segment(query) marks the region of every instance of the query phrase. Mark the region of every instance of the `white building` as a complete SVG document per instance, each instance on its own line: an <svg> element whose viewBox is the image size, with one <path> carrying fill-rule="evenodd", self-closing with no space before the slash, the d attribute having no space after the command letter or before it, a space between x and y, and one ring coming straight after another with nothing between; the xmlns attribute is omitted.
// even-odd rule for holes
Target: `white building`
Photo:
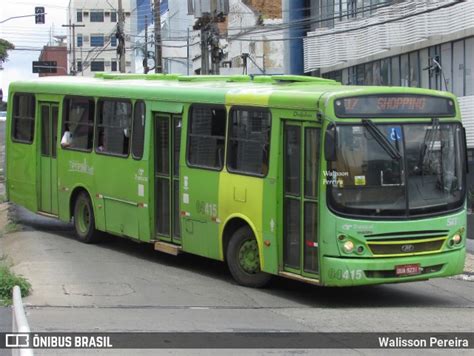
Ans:
<svg viewBox="0 0 474 356"><path fill-rule="evenodd" d="M192 63L190 49L195 41L192 28L195 20L193 16L188 14L188 0L172 0L164 1L162 0L160 9L161 19L162 59L163 72L167 73L182 74L192 74ZM154 22L152 9L149 4L143 4L143 0L137 0L137 7L140 9L137 13L138 18L138 32L135 38L135 46L136 50L135 59L136 72L143 73L144 70L143 65L145 41L145 35L144 24L146 15L147 31L147 38L149 57L148 64L150 72L154 72Z"/></svg>
<svg viewBox="0 0 474 356"><path fill-rule="evenodd" d="M70 46L68 58L69 68L70 73L76 71L77 75L91 76L96 72L119 72L119 57L117 53L117 47L119 42L116 36L117 32L118 12L118 0L70 0L68 8L68 20L70 25L76 28L69 27L69 40ZM130 40L133 35L134 21L135 1L131 0L122 0L122 4L125 15L125 23L124 27L126 55L126 72L134 72L134 49ZM73 40L75 44L75 48L72 46ZM74 57L76 62L74 66Z"/></svg>
<svg viewBox="0 0 474 356"><path fill-rule="evenodd" d="M340 81L344 84L410 86L450 91L458 96L464 123L467 130L467 139L471 157L474 157L474 76L474 1L434 0L411 1L391 0L334 0L328 1L310 0L311 6L312 28L304 39L304 72L320 75Z"/></svg>
<svg viewBox="0 0 474 356"><path fill-rule="evenodd" d="M280 40L286 34L281 27L283 21L281 7L281 0L266 1L268 3L237 0L229 0L229 13L227 17L227 31L228 41L223 41L224 53L226 56L226 61L231 65L221 69L221 74L243 74L244 72L250 74L285 74L283 52L284 54L284 42ZM241 54L248 54L247 67L244 67L245 62Z"/></svg>
<svg viewBox="0 0 474 356"><path fill-rule="evenodd" d="M223 57L219 67L220 74L281 74L285 72L284 65L284 41L276 40L284 36L282 13L282 0L263 1L259 0L171 0L161 1L161 25L163 68L164 73L189 74L201 73L201 34L199 30L193 30L193 26L199 17L213 8L230 10L225 15L225 21L217 24L220 35L219 46L222 50ZM145 34L142 29L136 36L136 66L137 72L143 72L143 50ZM151 12L148 18L148 51L153 55L154 47L153 41L154 31L154 25L150 22ZM137 0L139 7L146 8L142 4L143 0ZM150 68L154 65L154 60L148 60ZM143 15L147 11L143 10L139 13ZM142 17L137 23L144 22ZM242 54L247 54L245 61Z"/></svg>

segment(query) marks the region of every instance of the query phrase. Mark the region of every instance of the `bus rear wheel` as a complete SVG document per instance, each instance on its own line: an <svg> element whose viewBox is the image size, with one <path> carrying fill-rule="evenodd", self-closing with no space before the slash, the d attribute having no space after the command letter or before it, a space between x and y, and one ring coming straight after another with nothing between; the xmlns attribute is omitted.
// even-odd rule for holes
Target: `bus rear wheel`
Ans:
<svg viewBox="0 0 474 356"><path fill-rule="evenodd" d="M94 243L98 241L98 234L95 228L95 221L94 214L91 201L87 193L81 192L77 197L74 204L74 225L77 238L82 242L87 243Z"/></svg>
<svg viewBox="0 0 474 356"><path fill-rule="evenodd" d="M249 227L245 226L238 229L232 236L226 252L226 258L229 269L236 282L244 286L257 288L265 286L271 280L271 275L261 271L260 267L260 263L258 245L252 230Z"/></svg>

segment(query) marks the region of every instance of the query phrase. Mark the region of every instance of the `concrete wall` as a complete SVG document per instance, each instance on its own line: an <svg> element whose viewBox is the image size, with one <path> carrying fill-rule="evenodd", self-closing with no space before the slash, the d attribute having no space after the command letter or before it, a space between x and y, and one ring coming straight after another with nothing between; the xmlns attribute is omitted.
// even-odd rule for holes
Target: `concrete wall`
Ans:
<svg viewBox="0 0 474 356"><path fill-rule="evenodd" d="M273 40L284 37L285 32L277 27L283 22L281 14L281 1L270 2L248 1L253 7L248 6L241 0L230 0L230 11L227 18L228 28L228 41L221 43L227 58L225 60L232 62L232 68L221 68L222 74L243 72L243 62L240 56L243 53L249 53L258 66L258 67L249 60L247 69L249 74L263 74L259 67L269 74L281 74L285 72L284 59L284 42ZM264 27L256 28L261 13ZM196 65L200 67L199 61ZM268 14L264 11L269 10Z"/></svg>

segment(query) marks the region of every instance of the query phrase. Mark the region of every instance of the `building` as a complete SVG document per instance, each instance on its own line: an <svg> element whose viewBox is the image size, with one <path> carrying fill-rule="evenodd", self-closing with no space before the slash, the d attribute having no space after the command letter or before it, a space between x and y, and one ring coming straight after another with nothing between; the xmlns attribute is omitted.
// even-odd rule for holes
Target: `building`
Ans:
<svg viewBox="0 0 474 356"><path fill-rule="evenodd" d="M50 76L56 76L67 75L68 62L67 61L67 48L66 44L61 42L61 43L55 46L48 45L43 47L43 48L37 61L51 61L56 62L56 69L55 73L39 73L39 77Z"/></svg>
<svg viewBox="0 0 474 356"><path fill-rule="evenodd" d="M189 74L191 69L191 58L188 50L191 46L194 17L188 14L188 0L161 0L160 7L162 58L163 73ZM137 0L137 34L135 38L135 64L137 72L144 72L144 65L145 53L148 53L148 68L153 73L155 64L154 58L155 46L154 47L155 31L154 14L153 1L141 0Z"/></svg>
<svg viewBox="0 0 474 356"><path fill-rule="evenodd" d="M474 1L432 0L415 1L373 0L334 0L330 1L310 0L311 28L303 39L304 51L304 72L338 80L344 84L410 86L449 91L458 96L463 118L467 131L467 139L471 158L474 156Z"/></svg>
<svg viewBox="0 0 474 356"><path fill-rule="evenodd" d="M97 72L119 72L119 57L117 53L117 48L119 44L118 36L118 0L70 0L68 8L69 34L69 40L70 46L68 60L70 73L78 75L90 76ZM136 13L137 9L135 0L121 0L125 17L124 32L126 53L125 62L126 66L125 72L135 72L134 48L132 39L135 33L136 25Z"/></svg>
<svg viewBox="0 0 474 356"><path fill-rule="evenodd" d="M226 23L222 27L222 31L228 39L223 42L224 68L220 70L222 74L283 74L285 65L283 52L284 41L279 40L285 35L282 26L283 22L282 9L282 0L265 1L261 0L229 0L229 11Z"/></svg>
<svg viewBox="0 0 474 356"><path fill-rule="evenodd" d="M284 41L279 40L284 34L282 28L282 0L265 1L261 0L176 0L170 1L162 0L160 5L163 69L164 73L192 74L202 74L207 72L203 70L202 35L207 36L207 40L209 73L232 74L282 74L285 70L283 55ZM147 36L149 58L148 63L151 69L154 65L154 37L153 10L145 0L137 0L137 7L141 9L137 20L136 63L137 71L142 73L145 45L144 14L147 15ZM212 23L204 31L200 31L200 24L205 24L210 18ZM213 62L213 56L219 59Z"/></svg>

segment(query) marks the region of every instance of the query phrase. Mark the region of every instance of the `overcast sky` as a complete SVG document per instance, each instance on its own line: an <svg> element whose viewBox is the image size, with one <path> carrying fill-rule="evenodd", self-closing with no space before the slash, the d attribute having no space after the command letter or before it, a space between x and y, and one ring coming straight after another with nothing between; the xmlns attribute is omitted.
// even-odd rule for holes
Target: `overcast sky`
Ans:
<svg viewBox="0 0 474 356"><path fill-rule="evenodd" d="M10 17L34 14L34 10L35 6L44 6L46 14L45 19L45 24L35 24L35 17L29 17L12 19L0 25L0 37L13 43L18 50L10 51L8 60L3 66L4 70L0 70L0 89L2 87L5 101L8 90L8 86L11 81L37 78L38 74L32 74L32 62L38 60L40 50L43 46L48 44L51 35L58 35L67 34L67 29L60 26L67 23L67 7L70 0L54 0L36 1L30 0L0 0L0 22Z"/></svg>

